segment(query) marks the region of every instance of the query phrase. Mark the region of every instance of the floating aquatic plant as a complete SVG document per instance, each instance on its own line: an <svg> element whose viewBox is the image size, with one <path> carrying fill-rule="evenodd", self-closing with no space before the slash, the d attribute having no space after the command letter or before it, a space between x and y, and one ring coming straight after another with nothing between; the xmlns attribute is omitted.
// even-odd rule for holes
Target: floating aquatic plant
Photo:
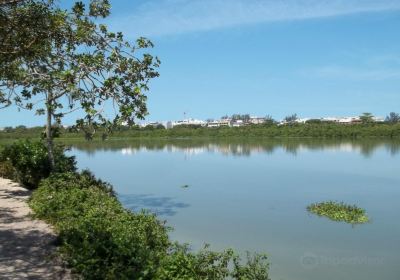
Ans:
<svg viewBox="0 0 400 280"><path fill-rule="evenodd" d="M338 221L353 224L361 224L369 222L369 219L367 215L365 210L354 205L348 205L343 202L339 202L329 201L327 202L317 203L309 205L307 208L308 211L319 216L323 216L328 218L334 221Z"/></svg>

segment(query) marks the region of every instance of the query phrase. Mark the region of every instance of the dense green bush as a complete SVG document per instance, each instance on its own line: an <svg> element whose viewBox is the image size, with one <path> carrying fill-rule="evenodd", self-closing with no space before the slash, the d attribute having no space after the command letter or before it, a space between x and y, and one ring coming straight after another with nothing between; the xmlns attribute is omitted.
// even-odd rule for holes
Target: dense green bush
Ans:
<svg viewBox="0 0 400 280"><path fill-rule="evenodd" d="M16 173L14 168L10 161L0 161L0 177L6 178L8 179L15 180L16 178Z"/></svg>
<svg viewBox="0 0 400 280"><path fill-rule="evenodd" d="M168 237L168 228L153 215L145 212L135 213L125 209L112 193L112 186L94 178L88 171L79 174L75 173L54 174L41 182L39 187L33 194L30 201L30 205L37 217L53 224L58 232L61 246L60 251L72 268L84 279L158 279L162 280L173 279L204 279L217 280L221 279L262 280L268 279L268 264L265 256L257 255L242 263L239 257L230 249L223 252L212 252L206 248L197 253L190 252L187 246L182 246L171 242Z"/></svg>
<svg viewBox="0 0 400 280"><path fill-rule="evenodd" d="M35 141L24 140L20 141L17 141L10 145L5 146L0 153L0 162L9 162L14 168L17 180L29 188L35 188L39 185L40 180L49 176L51 172L50 162L48 158L47 147L42 141ZM56 144L54 151L54 155L56 164L54 172L63 172L74 171L76 170L74 157L69 157L65 155L65 147Z"/></svg>
<svg viewBox="0 0 400 280"><path fill-rule="evenodd" d="M192 252L186 247L175 243L171 252L163 260L163 262L155 278L160 280L181 279L212 280L226 279L249 280L269 280L269 265L267 261L267 256L263 254L253 254L247 253L247 262L242 262L241 258L231 249L226 250L222 252L216 252L208 250L207 246L198 252Z"/></svg>
<svg viewBox="0 0 400 280"><path fill-rule="evenodd" d="M49 177L43 184L47 186L52 186L53 189L57 190L79 188L84 189L91 188L95 188L100 190L109 195L114 197L115 195L112 185L108 183L96 178L89 170L84 170L79 173L75 172L56 173Z"/></svg>
<svg viewBox="0 0 400 280"><path fill-rule="evenodd" d="M32 208L37 216L54 225L58 232L62 244L61 251L70 265L85 279L151 279L155 272L169 245L166 227L152 215L144 213L135 214L125 209L103 183L98 184L85 174L64 174L54 175L41 182L39 189L35 191L30 202Z"/></svg>

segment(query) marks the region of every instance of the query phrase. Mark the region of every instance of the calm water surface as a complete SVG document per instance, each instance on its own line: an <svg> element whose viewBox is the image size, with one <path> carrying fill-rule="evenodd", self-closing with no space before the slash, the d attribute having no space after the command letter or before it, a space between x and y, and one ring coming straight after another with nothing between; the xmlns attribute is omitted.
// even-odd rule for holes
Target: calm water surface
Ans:
<svg viewBox="0 0 400 280"><path fill-rule="evenodd" d="M182 242L190 242L195 249L206 243L211 244L213 249L232 247L244 252L248 250L252 251L267 252L270 256L272 280L301 280L396 280L400 279L400 143L377 141L349 142L317 141L255 141L215 142L182 140L171 142L133 142L117 141L102 143L83 143L74 145L72 153L76 155L80 168L90 168L96 175L112 183L126 207L135 210L145 208L153 211L175 228L171 237ZM373 221L369 224L353 226L343 223L334 222L308 214L305 207L309 204L327 200L339 200L365 208Z"/></svg>

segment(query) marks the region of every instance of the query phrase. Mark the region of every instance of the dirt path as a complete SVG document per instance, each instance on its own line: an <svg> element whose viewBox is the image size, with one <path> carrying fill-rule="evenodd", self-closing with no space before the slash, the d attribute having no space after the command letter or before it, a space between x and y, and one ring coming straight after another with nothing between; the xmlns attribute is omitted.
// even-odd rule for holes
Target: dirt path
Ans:
<svg viewBox="0 0 400 280"><path fill-rule="evenodd" d="M26 202L31 192L8 180L0 178L0 279L71 279L68 272L64 270L54 256L55 247L53 244L55 240L55 236L49 226L45 223L41 221L32 219L29 215L31 211Z"/></svg>

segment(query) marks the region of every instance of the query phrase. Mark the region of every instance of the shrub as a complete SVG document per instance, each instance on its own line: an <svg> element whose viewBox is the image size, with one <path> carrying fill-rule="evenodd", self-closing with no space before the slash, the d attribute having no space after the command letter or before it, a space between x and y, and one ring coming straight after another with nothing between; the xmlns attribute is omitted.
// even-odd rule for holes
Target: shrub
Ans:
<svg viewBox="0 0 400 280"><path fill-rule="evenodd" d="M170 253L164 258L163 262L158 271L156 278L160 280L177 279L226 279L230 274L228 267L234 256L234 252L231 250L227 250L223 252L214 252L210 251L206 248L197 253L191 253L187 245L174 244L174 245Z"/></svg>
<svg viewBox="0 0 400 280"><path fill-rule="evenodd" d="M133 213L123 208L119 201L109 193L101 182L99 185L85 174L77 174L69 173L65 174L54 175L41 182L39 189L34 192L30 204L37 217L45 220L54 225L59 234L61 245L61 251L72 268L85 279L152 279L156 269L167 250L169 243L166 226L153 215L144 213Z"/></svg>
<svg viewBox="0 0 400 280"><path fill-rule="evenodd" d="M234 262L234 271L233 278L239 280L251 280L255 279L260 280L270 280L269 275L269 264L267 261L267 255L263 254L253 254L253 255L248 252L247 257L245 264L242 264L240 258L235 257Z"/></svg>
<svg viewBox="0 0 400 280"><path fill-rule="evenodd" d="M7 161L11 163L15 171L16 179L27 187L32 189L37 187L41 179L46 178L51 174L51 166L48 158L47 147L42 141L34 141L24 140L22 141L18 141L10 145L4 147L0 154L0 161ZM61 172L74 171L76 170L74 157L69 157L64 154L65 148L59 145L55 145L54 154L56 164L54 172Z"/></svg>
<svg viewBox="0 0 400 280"><path fill-rule="evenodd" d="M342 202L338 203L339 202L327 201L329 202L316 203L311 205L307 207L307 210L312 213L316 214L320 216L324 216L334 221L341 221L352 224L358 224L367 223L369 220L365 210L354 205L348 205Z"/></svg>
<svg viewBox="0 0 400 280"><path fill-rule="evenodd" d="M157 279L161 280L178 279L208 279L212 280L233 279L248 280L253 279L268 280L268 264L264 256L256 255L243 264L238 256L231 250L220 252L213 252L206 248L197 253L190 252L187 246L172 243L168 237L168 228L153 215L145 212L135 213L125 209L114 195L111 185L98 180L87 170L79 174L75 173L53 174L48 178L41 181L39 188L33 193L29 203L37 217L53 224L59 234L60 246L60 251L75 272L79 273L83 279Z"/></svg>
<svg viewBox="0 0 400 280"><path fill-rule="evenodd" d="M0 161L0 177L2 177L8 179L15 180L16 178L15 170L13 166L10 161Z"/></svg>
<svg viewBox="0 0 400 280"><path fill-rule="evenodd" d="M207 244L203 249L196 253L189 250L187 245L183 246L175 243L171 253L167 255L162 264L155 279L164 280L174 279L219 280L226 279L249 280L257 279L258 280L269 280L269 265L267 261L267 256L262 254L253 254L247 253L247 259L244 263L239 256L234 251L230 249L220 252L209 251Z"/></svg>
<svg viewBox="0 0 400 280"><path fill-rule="evenodd" d="M83 170L81 173L73 172L56 173L51 176L45 181L40 185L51 187L55 190L70 189L78 188L79 189L83 189L94 188L104 192L110 196L115 197L115 193L111 184L108 183L96 178L89 170Z"/></svg>

